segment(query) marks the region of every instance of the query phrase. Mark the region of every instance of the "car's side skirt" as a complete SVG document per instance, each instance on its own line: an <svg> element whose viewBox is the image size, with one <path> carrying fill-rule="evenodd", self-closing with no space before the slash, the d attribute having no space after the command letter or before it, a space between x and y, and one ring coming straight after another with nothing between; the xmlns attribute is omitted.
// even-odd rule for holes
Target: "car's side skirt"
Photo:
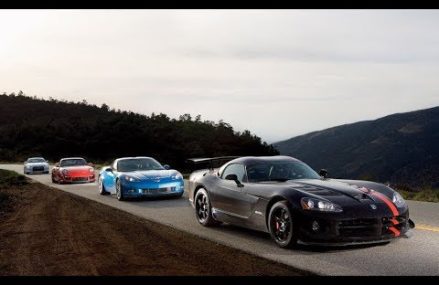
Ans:
<svg viewBox="0 0 439 285"><path fill-rule="evenodd" d="M254 213L249 217L239 215L218 209L219 208L212 208L212 214L214 219L222 222L231 224L259 231L267 232L265 222L265 218L263 213L255 211L259 213Z"/></svg>

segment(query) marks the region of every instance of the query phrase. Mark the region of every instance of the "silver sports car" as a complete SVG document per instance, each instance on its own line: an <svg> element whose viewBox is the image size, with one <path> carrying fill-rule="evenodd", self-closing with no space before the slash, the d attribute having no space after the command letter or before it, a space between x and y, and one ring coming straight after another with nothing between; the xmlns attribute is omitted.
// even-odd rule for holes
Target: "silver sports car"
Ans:
<svg viewBox="0 0 439 285"><path fill-rule="evenodd" d="M47 174L49 173L49 166L48 161L41 157L31 157L33 158L28 158L24 163L24 174L44 173Z"/></svg>

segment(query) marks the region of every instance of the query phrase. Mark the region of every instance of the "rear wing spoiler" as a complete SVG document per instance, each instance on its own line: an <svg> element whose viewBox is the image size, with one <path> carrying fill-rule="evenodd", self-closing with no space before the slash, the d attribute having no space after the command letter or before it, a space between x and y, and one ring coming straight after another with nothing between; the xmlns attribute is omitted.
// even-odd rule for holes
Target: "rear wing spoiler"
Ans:
<svg viewBox="0 0 439 285"><path fill-rule="evenodd" d="M239 156L221 156L223 157L205 158L195 158L187 159L186 162L191 165L193 171L201 169L215 169L232 160L241 157Z"/></svg>

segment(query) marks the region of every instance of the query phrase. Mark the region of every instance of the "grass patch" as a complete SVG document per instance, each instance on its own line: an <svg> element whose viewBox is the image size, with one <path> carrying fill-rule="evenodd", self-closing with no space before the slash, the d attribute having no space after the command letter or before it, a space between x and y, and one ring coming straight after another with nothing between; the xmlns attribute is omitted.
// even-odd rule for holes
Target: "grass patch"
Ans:
<svg viewBox="0 0 439 285"><path fill-rule="evenodd" d="M398 192L402 195L404 199L409 200L421 201L432 202L439 202L439 190L429 189L419 191L415 192L410 191L398 190Z"/></svg>
<svg viewBox="0 0 439 285"><path fill-rule="evenodd" d="M13 171L6 170L0 169L0 188L7 188L13 186L19 186L23 185L28 184L27 178L23 175L17 173Z"/></svg>

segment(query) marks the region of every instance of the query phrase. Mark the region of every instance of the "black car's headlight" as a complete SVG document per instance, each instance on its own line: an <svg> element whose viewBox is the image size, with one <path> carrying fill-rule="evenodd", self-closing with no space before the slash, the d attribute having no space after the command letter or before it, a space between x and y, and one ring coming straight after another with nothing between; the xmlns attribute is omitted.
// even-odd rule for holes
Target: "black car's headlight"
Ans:
<svg viewBox="0 0 439 285"><path fill-rule="evenodd" d="M405 201L401 195L397 192L395 191L393 195L392 201L397 207L401 207L405 205Z"/></svg>
<svg viewBox="0 0 439 285"><path fill-rule="evenodd" d="M124 179L130 182L136 182L141 181L139 179L129 176L124 176Z"/></svg>
<svg viewBox="0 0 439 285"><path fill-rule="evenodd" d="M314 198L306 197L305 197L301 199L301 203L302 209L307 210L313 210L325 212L343 212L342 208L338 205L334 203L327 201Z"/></svg>

